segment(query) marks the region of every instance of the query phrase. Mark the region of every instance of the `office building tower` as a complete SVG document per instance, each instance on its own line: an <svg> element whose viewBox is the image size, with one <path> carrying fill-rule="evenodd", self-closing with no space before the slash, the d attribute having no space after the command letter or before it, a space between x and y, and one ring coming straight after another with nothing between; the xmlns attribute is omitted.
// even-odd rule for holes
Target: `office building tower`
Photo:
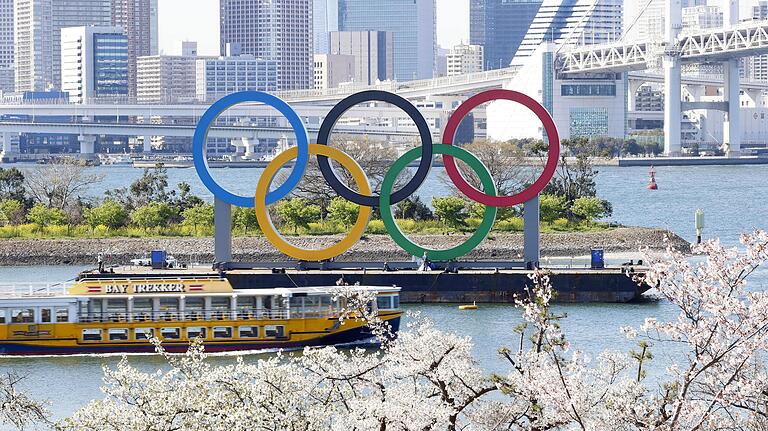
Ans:
<svg viewBox="0 0 768 431"><path fill-rule="evenodd" d="M226 56L226 44L238 45L241 53L268 60L278 61L278 83L280 91L313 88L313 61L312 0L220 0L220 54Z"/></svg>
<svg viewBox="0 0 768 431"><path fill-rule="evenodd" d="M723 27L723 14L722 9L718 6L708 6L704 5L702 6L687 7L682 10L682 33L696 32L705 29Z"/></svg>
<svg viewBox="0 0 768 431"><path fill-rule="evenodd" d="M111 26L111 0L16 0L14 10L14 31L16 75L16 91L44 91L54 89L61 89L61 28L95 25L96 26Z"/></svg>
<svg viewBox="0 0 768 431"><path fill-rule="evenodd" d="M182 44L182 56L197 56L198 54L198 45L196 41L183 41Z"/></svg>
<svg viewBox="0 0 768 431"><path fill-rule="evenodd" d="M338 0L313 0L313 40L314 52L317 54L325 54L329 53L329 32L338 31Z"/></svg>
<svg viewBox="0 0 768 431"><path fill-rule="evenodd" d="M14 55L14 13L13 0L0 0L0 91L5 92L12 92L15 90Z"/></svg>
<svg viewBox="0 0 768 431"><path fill-rule="evenodd" d="M660 41L664 39L665 35L665 0L627 0L624 5L624 35L623 39L626 41ZM706 6L706 0L681 0L681 7L685 9L700 6Z"/></svg>
<svg viewBox="0 0 768 431"><path fill-rule="evenodd" d="M394 63L393 34L389 32L375 31L343 31L343 32L330 32L330 45L329 50L330 54L353 56L355 60L354 69L354 82L370 85L374 84L378 81L391 80L394 76Z"/></svg>
<svg viewBox="0 0 768 431"><path fill-rule="evenodd" d="M129 58L128 62L129 92L130 96L135 96L136 90L136 78L137 58L143 56L149 56L157 53L155 49L153 53L153 45L157 39L157 0L112 0L112 25L122 27L128 39Z"/></svg>
<svg viewBox="0 0 768 431"><path fill-rule="evenodd" d="M314 88L318 89L337 88L339 84L353 81L355 77L355 63L356 57L351 55L331 54L314 54Z"/></svg>
<svg viewBox="0 0 768 431"><path fill-rule="evenodd" d="M484 51L483 46L477 45L471 45L461 44L453 47L447 54L447 76L452 76L483 71L484 63Z"/></svg>
<svg viewBox="0 0 768 431"><path fill-rule="evenodd" d="M368 0L338 0L340 31L381 31L392 32L393 38L394 80L401 81L432 78L436 67L436 47L435 0L389 0L385 2L372 2Z"/></svg>
<svg viewBox="0 0 768 431"><path fill-rule="evenodd" d="M571 47L614 42L620 38L622 33L622 0L545 0L540 7L513 60L512 65L519 65L524 63L542 43L553 43L557 46Z"/></svg>
<svg viewBox="0 0 768 431"><path fill-rule="evenodd" d="M126 99L129 94L129 42L121 27L82 26L61 29L61 50L62 90L68 93L70 102L79 103Z"/></svg>
<svg viewBox="0 0 768 431"><path fill-rule="evenodd" d="M768 81L768 55L759 55L757 56L750 57L743 59L746 65L745 69L747 78L753 80ZM752 20L764 20L768 19L768 0L760 0L752 9Z"/></svg>
<svg viewBox="0 0 768 431"><path fill-rule="evenodd" d="M541 0L470 0L470 44L484 46L484 70L496 69L509 66L518 48L541 5Z"/></svg>
<svg viewBox="0 0 768 431"><path fill-rule="evenodd" d="M196 62L199 57L185 56L155 55L157 56L138 57L137 62L137 102L141 104L157 104L164 103L169 104L193 102L196 98Z"/></svg>
<svg viewBox="0 0 768 431"><path fill-rule="evenodd" d="M237 57L226 57L199 59L196 62L196 92L197 100L210 103L222 97L235 92L244 91L259 91L272 92L277 90L278 80L278 61L258 59L250 55L242 55Z"/></svg>

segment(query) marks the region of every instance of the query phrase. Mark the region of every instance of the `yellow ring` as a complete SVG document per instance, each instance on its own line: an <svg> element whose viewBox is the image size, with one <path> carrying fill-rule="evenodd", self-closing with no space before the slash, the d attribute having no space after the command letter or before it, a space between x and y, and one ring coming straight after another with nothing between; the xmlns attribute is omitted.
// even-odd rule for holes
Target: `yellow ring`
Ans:
<svg viewBox="0 0 768 431"><path fill-rule="evenodd" d="M323 249L305 249L292 245L283 238L274 226L267 210L266 197L269 187L278 171L288 162L298 157L298 147L292 147L278 155L267 165L259 179L255 193L254 208L259 225L266 239L280 251L285 254L298 260L311 261L319 261L331 259L345 252L355 245L365 231L372 211L371 207L361 206L355 223L350 231L341 241L330 247ZM364 172L354 159L342 151L326 145L309 144L309 154L326 156L338 162L351 173L360 193L368 196L372 194L369 182Z"/></svg>

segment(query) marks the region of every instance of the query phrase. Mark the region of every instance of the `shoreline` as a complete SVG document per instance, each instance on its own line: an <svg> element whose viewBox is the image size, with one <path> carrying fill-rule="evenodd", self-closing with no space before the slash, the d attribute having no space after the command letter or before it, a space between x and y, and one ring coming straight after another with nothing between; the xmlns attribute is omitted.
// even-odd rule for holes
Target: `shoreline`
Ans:
<svg viewBox="0 0 768 431"><path fill-rule="evenodd" d="M163 249L182 263L197 263L208 264L213 262L213 237L190 238L175 238L116 238L94 239L14 239L0 240L0 266L58 265L95 264L97 255L103 252L107 265L126 264L132 259L144 256L154 249ZM653 251L665 250L668 243L663 240L669 236L669 243L679 249L687 251L690 244L679 236L664 229L633 227L623 227L601 232L552 233L541 234L541 248L542 262L548 257L575 257L589 255L591 247L603 247L608 259L612 253L637 253L640 247L647 247ZM351 249L338 257L336 261L408 261L412 258L397 246L388 235L366 235ZM492 233L481 245L460 260L516 260L521 258L523 250L523 233ZM233 238L233 261L269 261L283 262L290 260L278 251L261 236ZM424 246L432 248L443 248L457 244L469 234L451 235L414 235L412 239ZM319 248L326 247L339 240L342 235L289 237L289 241L298 246L309 248Z"/></svg>

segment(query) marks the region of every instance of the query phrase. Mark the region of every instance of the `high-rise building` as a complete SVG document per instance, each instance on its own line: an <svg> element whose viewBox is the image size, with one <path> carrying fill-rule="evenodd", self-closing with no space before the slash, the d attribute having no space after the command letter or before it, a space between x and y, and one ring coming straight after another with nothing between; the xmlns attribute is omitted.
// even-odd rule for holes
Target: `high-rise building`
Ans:
<svg viewBox="0 0 768 431"><path fill-rule="evenodd" d="M314 52L317 54L327 54L329 51L329 33L333 31L338 31L338 0L313 0L313 38Z"/></svg>
<svg viewBox="0 0 768 431"><path fill-rule="evenodd" d="M279 90L309 89L313 87L313 7L312 0L220 0L220 54L225 57L227 44L238 45L241 53L268 60L275 60L279 63L278 82Z"/></svg>
<svg viewBox="0 0 768 431"><path fill-rule="evenodd" d="M16 0L14 7L14 30L16 77L16 91L43 91L61 88L61 29L67 27L90 26L111 26L111 0Z"/></svg>
<svg viewBox="0 0 768 431"><path fill-rule="evenodd" d="M768 55L760 55L744 59L747 78L753 80L768 81ZM760 0L757 5L753 6L752 20L764 20L768 19L768 0Z"/></svg>
<svg viewBox="0 0 768 431"><path fill-rule="evenodd" d="M0 0L0 91L7 92L11 92L15 90L14 60L14 9L13 0Z"/></svg>
<svg viewBox="0 0 768 431"><path fill-rule="evenodd" d="M196 41L183 41L182 44L182 56L197 56L198 54L198 45Z"/></svg>
<svg viewBox="0 0 768 431"><path fill-rule="evenodd" d="M484 70L496 69L509 66L530 25L542 4L541 0L470 0L470 44L484 46Z"/></svg>
<svg viewBox="0 0 768 431"><path fill-rule="evenodd" d="M157 40L157 0L112 0L112 6L112 25L122 27L128 39L128 49L129 53L128 66L129 92L130 96L135 96L136 90L136 76L137 58L143 56L149 56L157 53L155 49L153 53L153 42Z"/></svg>
<svg viewBox="0 0 768 431"><path fill-rule="evenodd" d="M394 78L394 70L393 63L394 59L393 36L391 32L375 31L344 31L342 32L330 32L330 42L329 54L354 56L355 61L353 82L371 85L379 81L389 80Z"/></svg>
<svg viewBox="0 0 768 431"><path fill-rule="evenodd" d="M393 36L394 79L400 81L431 78L436 68L436 27L435 0L389 0L385 2L373 2L369 0L338 0L339 14L339 31L384 31L391 32Z"/></svg>
<svg viewBox="0 0 768 431"><path fill-rule="evenodd" d="M110 27L85 26L62 28L61 35L62 91L68 92L70 102L79 103L101 100L114 100L127 98L129 94L129 42L121 27L110 26Z"/></svg>
<svg viewBox="0 0 768 431"><path fill-rule="evenodd" d="M694 32L705 29L723 27L723 14L722 9L718 6L712 6L700 5L702 6L687 7L682 9L682 32Z"/></svg>
<svg viewBox="0 0 768 431"><path fill-rule="evenodd" d="M624 40L631 41L660 41L664 39L665 35L665 0L627 0L624 5ZM681 7L685 9L700 6L706 6L706 0L681 0Z"/></svg>
<svg viewBox="0 0 768 431"><path fill-rule="evenodd" d="M614 42L620 38L622 33L622 0L544 0L529 29L519 47L512 63L521 65L542 43L551 42L558 46L570 47Z"/></svg>
<svg viewBox="0 0 768 431"><path fill-rule="evenodd" d="M314 88L319 89L336 88L342 83L353 81L354 77L355 63L356 58L350 55L332 54L314 54Z"/></svg>
<svg viewBox="0 0 768 431"><path fill-rule="evenodd" d="M452 76L483 71L484 63L484 51L483 46L477 45L471 45L461 44L453 47L447 54L447 76Z"/></svg>
<svg viewBox="0 0 768 431"><path fill-rule="evenodd" d="M277 90L278 64L275 60L264 60L256 58L251 55L243 55L235 57L205 58L196 60L196 91L198 100L212 102L233 92L246 91L261 91L272 92Z"/></svg>
<svg viewBox="0 0 768 431"><path fill-rule="evenodd" d="M137 62L137 102L143 104L151 104L166 103L170 104L191 102L196 99L196 62L199 57L185 56L155 55L157 56L138 57Z"/></svg>

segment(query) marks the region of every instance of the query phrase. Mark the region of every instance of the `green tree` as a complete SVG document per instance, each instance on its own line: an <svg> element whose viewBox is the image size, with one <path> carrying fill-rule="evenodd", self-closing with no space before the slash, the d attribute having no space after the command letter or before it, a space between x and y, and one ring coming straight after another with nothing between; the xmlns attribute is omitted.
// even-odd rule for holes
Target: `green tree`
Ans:
<svg viewBox="0 0 768 431"><path fill-rule="evenodd" d="M165 225L166 225L171 218L177 215L175 211L167 204L154 202L137 208L131 212L130 217L132 223L141 228L146 232L150 229Z"/></svg>
<svg viewBox="0 0 768 431"><path fill-rule="evenodd" d="M399 215L401 219L424 220L430 220L434 219L434 215L428 206L422 202L419 196L415 195L400 202L396 205L396 215Z"/></svg>
<svg viewBox="0 0 768 431"><path fill-rule="evenodd" d="M308 228L308 224L319 219L321 211L319 206L310 204L304 198L295 198L282 201L277 205L276 210L281 219L288 225L293 227L295 234L299 227Z"/></svg>
<svg viewBox="0 0 768 431"><path fill-rule="evenodd" d="M126 225L129 220L129 213L123 206L111 199L106 199L97 207L84 209L84 217L87 224L93 229L100 225L112 230Z"/></svg>
<svg viewBox="0 0 768 431"><path fill-rule="evenodd" d="M466 209L467 207L467 202L461 198L450 196L449 197L433 198L432 205L434 209L434 213L437 218L447 226L458 229L465 226L465 219L468 214Z"/></svg>
<svg viewBox="0 0 768 431"><path fill-rule="evenodd" d="M51 208L44 205L45 204L38 203L31 208L27 216L28 221L34 224L41 233L47 226L58 226L66 224L67 220L67 216L65 212L58 208Z"/></svg>
<svg viewBox="0 0 768 431"><path fill-rule="evenodd" d="M12 225L14 226L23 223L25 216L23 204L19 201L14 199L5 199L0 202L0 222L6 225Z"/></svg>
<svg viewBox="0 0 768 431"><path fill-rule="evenodd" d="M340 224L346 227L355 223L359 213L359 206L341 197L336 197L331 200L328 211L328 218L332 221Z"/></svg>
<svg viewBox="0 0 768 431"><path fill-rule="evenodd" d="M255 212L252 208L238 207L234 207L233 210L233 221L235 226L239 226L243 228L244 234L247 235L250 228L258 228L258 220L256 216Z"/></svg>
<svg viewBox="0 0 768 431"><path fill-rule="evenodd" d="M566 217L568 209L566 199L562 196L541 194L540 199L540 216L543 221L551 223L560 218Z"/></svg>
<svg viewBox="0 0 768 431"><path fill-rule="evenodd" d="M26 194L24 186L25 177L21 171L15 167L7 169L0 168L0 200L14 200L23 203L26 201Z"/></svg>
<svg viewBox="0 0 768 431"><path fill-rule="evenodd" d="M517 207L499 207L497 209L497 213L496 220L504 220L519 216L519 211ZM486 205L479 203L472 203L469 208L469 216L478 219L482 219L485 215Z"/></svg>
<svg viewBox="0 0 768 431"><path fill-rule="evenodd" d="M199 226L212 226L214 223L214 209L213 205L206 203L201 203L197 205L186 209L182 212L183 224L193 227L193 232L197 235Z"/></svg>
<svg viewBox="0 0 768 431"><path fill-rule="evenodd" d="M604 202L600 199L595 197L581 197L575 201L571 209L574 214L590 223L595 219L608 215L606 209Z"/></svg>

